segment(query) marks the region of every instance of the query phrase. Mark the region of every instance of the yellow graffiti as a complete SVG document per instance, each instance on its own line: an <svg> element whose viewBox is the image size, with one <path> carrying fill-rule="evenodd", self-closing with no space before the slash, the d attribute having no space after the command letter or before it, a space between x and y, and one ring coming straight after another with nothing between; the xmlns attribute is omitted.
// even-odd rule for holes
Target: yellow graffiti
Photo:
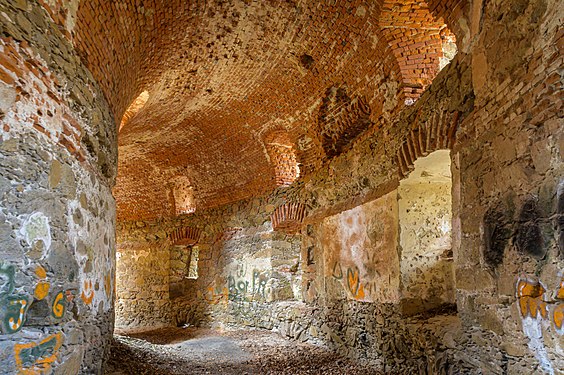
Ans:
<svg viewBox="0 0 564 375"><path fill-rule="evenodd" d="M11 317L9 319L9 328L13 331L17 331L21 326L23 322L27 304L28 302L24 299L19 299L21 300L16 300L10 301L10 305L15 305L20 304L19 315L17 321L15 318Z"/></svg>
<svg viewBox="0 0 564 375"><path fill-rule="evenodd" d="M556 328L561 331L563 325L564 319L564 304L557 304L554 309L552 315L552 319Z"/></svg>
<svg viewBox="0 0 564 375"><path fill-rule="evenodd" d="M52 312L54 317L57 318L62 318L64 314L65 310L65 306L63 300L64 296L63 292L59 292L56 296L53 303L52 308Z"/></svg>
<svg viewBox="0 0 564 375"><path fill-rule="evenodd" d="M83 283L83 288L81 294L81 298L85 304L89 305L91 304L94 297L94 292L92 286L92 281L90 280L85 280Z"/></svg>
<svg viewBox="0 0 564 375"><path fill-rule="evenodd" d="M365 299L365 294L363 285L361 284L359 272L358 267L354 269L349 268L347 271L347 282L349 290L355 299Z"/></svg>
<svg viewBox="0 0 564 375"><path fill-rule="evenodd" d="M550 311L550 321L552 321L556 330L559 334L563 334L564 316L564 303L553 303L544 301L544 295L546 290L538 280L530 278L519 278L516 286L519 310L523 318L528 317L536 318L540 316L540 318L548 320ZM561 281L555 293L555 297L560 300L564 299L564 280Z"/></svg>
<svg viewBox="0 0 564 375"><path fill-rule="evenodd" d="M50 373L52 364L56 361L58 352L62 344L63 339L61 332L47 337L39 342L31 342L23 344L15 344L14 349L16 364L18 370L18 374L27 375L31 375L46 374Z"/></svg>
<svg viewBox="0 0 564 375"><path fill-rule="evenodd" d="M42 300L47 296L50 289L50 284L47 282L40 282L35 286L34 297L38 300Z"/></svg>
<svg viewBox="0 0 564 375"><path fill-rule="evenodd" d="M216 305L222 302L226 304L228 303L228 298L227 298L229 293L228 288L225 287L221 290L218 289L213 287L208 287L207 292L203 295L203 299L209 304L214 305Z"/></svg>
<svg viewBox="0 0 564 375"><path fill-rule="evenodd" d="M41 279L45 279L47 276L46 271L43 267L39 265L35 270L35 273L37 277Z"/></svg>
<svg viewBox="0 0 564 375"><path fill-rule="evenodd" d="M105 292L107 297L110 298L112 289L111 286L111 273L108 272L105 277L104 284Z"/></svg>
<svg viewBox="0 0 564 375"><path fill-rule="evenodd" d="M539 281L534 281L527 279L520 279L517 284L517 295L521 314L524 318L529 316L535 318L540 314L543 319L547 318L548 311L547 308L547 303L542 299L546 289L541 285Z"/></svg>
<svg viewBox="0 0 564 375"><path fill-rule="evenodd" d="M38 300L43 300L48 294L50 288L50 284L47 282L43 281L39 281L35 288L34 293L34 297ZM47 274L45 269L40 265L38 265L35 269L35 273L38 278L44 280L47 276Z"/></svg>
<svg viewBox="0 0 564 375"><path fill-rule="evenodd" d="M560 285L557 291L556 298L564 300L564 279L562 279L560 283Z"/></svg>

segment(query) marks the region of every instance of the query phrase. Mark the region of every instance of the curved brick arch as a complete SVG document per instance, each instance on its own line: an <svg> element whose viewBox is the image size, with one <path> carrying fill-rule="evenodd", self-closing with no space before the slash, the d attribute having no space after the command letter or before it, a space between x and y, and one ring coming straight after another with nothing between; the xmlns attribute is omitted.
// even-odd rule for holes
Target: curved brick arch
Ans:
<svg viewBox="0 0 564 375"><path fill-rule="evenodd" d="M182 227L176 229L170 233L169 232L168 238L173 245L187 246L191 246L196 244L199 240L201 235L202 229L195 227L186 226Z"/></svg>
<svg viewBox="0 0 564 375"><path fill-rule="evenodd" d="M463 16L465 8L468 4L468 0L426 0L430 12L437 20L442 19L450 31L455 35L457 40L462 40L464 36L464 32L461 28L459 21Z"/></svg>
<svg viewBox="0 0 564 375"><path fill-rule="evenodd" d="M398 148L397 154L397 163L399 167L399 173L400 179L406 177L414 168L414 163L417 158L425 156L434 151L445 149L451 149L454 145L456 134L460 119L460 112L456 111L450 112L445 109L428 114L428 118L424 121L420 120L421 112L418 113L414 125Z"/></svg>
<svg viewBox="0 0 564 375"><path fill-rule="evenodd" d="M299 177L300 171L297 159L295 142L290 137L287 131L283 130L276 130L268 133L264 138L264 144L274 171L275 182L276 186L289 186Z"/></svg>
<svg viewBox="0 0 564 375"><path fill-rule="evenodd" d="M394 0L384 0L381 5L382 10L379 22L382 32L398 62L398 73L402 80L402 92L407 103L413 103L422 93L438 73L440 69L440 59L444 57L443 48L443 39L454 38L441 17L436 17L442 10L442 4L434 4L432 9L426 2L411 0L398 1Z"/></svg>

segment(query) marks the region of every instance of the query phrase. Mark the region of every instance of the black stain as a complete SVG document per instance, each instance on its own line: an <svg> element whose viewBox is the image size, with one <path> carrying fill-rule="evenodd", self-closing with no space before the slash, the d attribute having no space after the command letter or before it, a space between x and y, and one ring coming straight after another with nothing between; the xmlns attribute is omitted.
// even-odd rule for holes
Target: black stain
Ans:
<svg viewBox="0 0 564 375"><path fill-rule="evenodd" d="M502 205L498 205L489 209L484 216L484 240L485 244L484 251L484 259L487 264L495 268L502 263L505 249L507 245L508 241L511 236L511 229L507 215Z"/></svg>
<svg viewBox="0 0 564 375"><path fill-rule="evenodd" d="M559 189L558 193L557 214L558 240L559 254L564 257L564 184Z"/></svg>
<svg viewBox="0 0 564 375"><path fill-rule="evenodd" d="M311 265L315 264L314 252L314 248L313 246L309 246L307 249L307 265Z"/></svg>
<svg viewBox="0 0 564 375"><path fill-rule="evenodd" d="M539 223L542 217L538 207L538 200L535 198L528 198L523 205L520 212L515 239L515 243L519 252L532 256L539 259L543 258L546 254L546 250L542 233Z"/></svg>

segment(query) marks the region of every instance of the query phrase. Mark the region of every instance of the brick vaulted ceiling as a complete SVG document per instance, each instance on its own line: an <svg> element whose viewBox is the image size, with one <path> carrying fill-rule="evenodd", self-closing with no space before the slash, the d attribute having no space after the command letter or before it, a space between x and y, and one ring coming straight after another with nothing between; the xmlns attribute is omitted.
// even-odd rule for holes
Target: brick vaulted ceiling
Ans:
<svg viewBox="0 0 564 375"><path fill-rule="evenodd" d="M120 219L143 219L174 215L178 212L177 189L189 189L197 208L211 207L262 193L276 186L275 161L280 159L271 150L291 150L305 175L342 150L355 136L369 128L385 126L410 98L416 98L437 73L445 35L451 35L445 27L455 19L461 0L404 1L306 1L70 0L43 0L44 6L65 29L84 62L101 85L120 127L118 180L114 191ZM285 139L283 146L272 139Z"/></svg>

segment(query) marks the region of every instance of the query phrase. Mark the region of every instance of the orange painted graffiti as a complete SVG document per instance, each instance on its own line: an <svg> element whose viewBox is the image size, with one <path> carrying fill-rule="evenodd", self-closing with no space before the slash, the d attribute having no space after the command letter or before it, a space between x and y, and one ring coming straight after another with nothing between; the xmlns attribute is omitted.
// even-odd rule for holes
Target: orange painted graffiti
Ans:
<svg viewBox="0 0 564 375"><path fill-rule="evenodd" d="M61 332L47 337L39 342L32 342L21 344L15 344L14 349L16 364L18 370L18 374L28 375L45 374L51 373L50 372L52 364L56 361L58 352L63 342L63 338Z"/></svg>
<svg viewBox="0 0 564 375"><path fill-rule="evenodd" d="M81 294L81 298L85 304L89 305L92 303L94 296L94 291L92 285L92 281L90 280L86 280L83 282L83 286Z"/></svg>
<svg viewBox="0 0 564 375"><path fill-rule="evenodd" d="M59 319L63 317L65 310L64 299L63 301L64 296L63 292L59 292L56 296L53 303L52 308L52 313L54 317Z"/></svg>
<svg viewBox="0 0 564 375"><path fill-rule="evenodd" d="M38 300L42 300L47 296L50 289L50 284L47 282L39 282L36 286L34 292L34 297Z"/></svg>
<svg viewBox="0 0 564 375"><path fill-rule="evenodd" d="M50 284L47 282L43 281L39 281L35 288L34 293L34 297L38 300L42 300L47 297L48 293L50 289ZM47 275L46 270L40 265L38 265L35 269L35 273L38 278L42 280L46 279Z"/></svg>
<svg viewBox="0 0 564 375"><path fill-rule="evenodd" d="M27 310L27 306L28 302L24 299L19 299L21 300L14 300L10 301L10 305L20 305L20 306L17 318L15 317L10 317L8 322L9 324L9 328L14 332L18 331L21 327L23 323L26 310Z"/></svg>
<svg viewBox="0 0 564 375"><path fill-rule="evenodd" d="M533 277L524 277L518 279L516 287L518 305L521 316L524 318L530 317L535 318L539 317L543 320L549 320L553 323L557 333L561 334L564 333L563 327L564 323L564 303L545 302L545 295L546 291L542 284L538 280ZM564 300L564 279L562 279L558 287L553 295L556 300Z"/></svg>
<svg viewBox="0 0 564 375"><path fill-rule="evenodd" d="M104 285L106 296L109 298L111 298L112 287L111 286L111 274L112 273L108 272L105 277L104 281Z"/></svg>
<svg viewBox="0 0 564 375"><path fill-rule="evenodd" d="M365 299L365 294L363 285L361 284L359 272L358 268L355 267L354 269L349 268L347 271L347 285L351 294L352 294L353 298L358 299Z"/></svg>
<svg viewBox="0 0 564 375"><path fill-rule="evenodd" d="M552 314L552 320L555 326L558 330L562 330L562 328L564 320L564 304L557 304L554 308Z"/></svg>
<svg viewBox="0 0 564 375"><path fill-rule="evenodd" d="M531 317L536 318L540 315L543 319L546 319L548 315L547 303L542 299L546 290L541 284L540 281L527 278L523 279L520 278L517 283L517 295L520 313L524 317Z"/></svg>

